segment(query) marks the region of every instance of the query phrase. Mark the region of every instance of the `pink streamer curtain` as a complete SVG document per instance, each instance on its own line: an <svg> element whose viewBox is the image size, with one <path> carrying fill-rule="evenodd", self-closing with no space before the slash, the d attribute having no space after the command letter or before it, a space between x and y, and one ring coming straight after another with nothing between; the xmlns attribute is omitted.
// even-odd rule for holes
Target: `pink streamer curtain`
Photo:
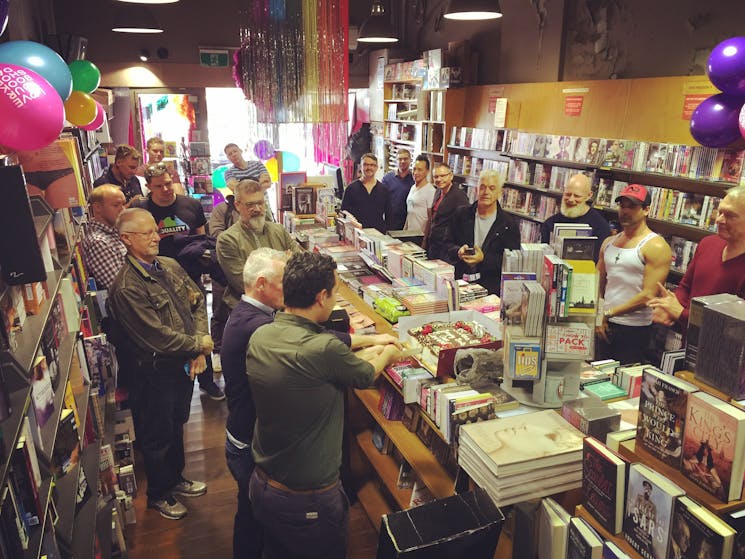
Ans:
<svg viewBox="0 0 745 559"><path fill-rule="evenodd" d="M348 0L248 0L247 22L241 29L241 49L235 53L234 75L236 84L256 107L259 121L269 124L296 123L309 123L313 125L313 138L316 161L339 165L347 138L348 40Z"/></svg>

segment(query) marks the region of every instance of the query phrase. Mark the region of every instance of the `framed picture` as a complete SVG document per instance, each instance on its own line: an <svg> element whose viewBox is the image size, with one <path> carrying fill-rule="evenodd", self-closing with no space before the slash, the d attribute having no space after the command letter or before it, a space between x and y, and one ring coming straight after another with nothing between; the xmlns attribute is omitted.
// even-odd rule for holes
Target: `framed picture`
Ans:
<svg viewBox="0 0 745 559"><path fill-rule="evenodd" d="M280 174L277 205L278 203L278 209L284 211L291 211L293 208L293 187L301 185L307 181L307 176L305 172L284 172Z"/></svg>

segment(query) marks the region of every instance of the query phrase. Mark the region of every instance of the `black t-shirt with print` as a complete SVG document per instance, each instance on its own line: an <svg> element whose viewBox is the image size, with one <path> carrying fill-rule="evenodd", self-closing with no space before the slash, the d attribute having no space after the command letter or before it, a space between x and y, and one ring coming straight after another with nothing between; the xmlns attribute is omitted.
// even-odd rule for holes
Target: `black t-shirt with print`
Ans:
<svg viewBox="0 0 745 559"><path fill-rule="evenodd" d="M196 199L181 195L177 195L174 203L166 207L159 206L151 201L150 197L144 200L139 200L132 205L148 210L153 216L159 229L160 237L159 254L165 256L176 258L177 252L174 242L176 237L194 234L194 230L206 224L206 218L200 202Z"/></svg>

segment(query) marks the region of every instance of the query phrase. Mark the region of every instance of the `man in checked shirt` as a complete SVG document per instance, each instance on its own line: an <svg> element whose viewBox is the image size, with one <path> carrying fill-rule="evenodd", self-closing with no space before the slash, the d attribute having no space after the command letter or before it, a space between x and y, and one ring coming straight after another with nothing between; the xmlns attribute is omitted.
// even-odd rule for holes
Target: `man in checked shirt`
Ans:
<svg viewBox="0 0 745 559"><path fill-rule="evenodd" d="M125 207L125 196L120 187L109 184L104 184L94 188L89 196L90 218L83 244L85 263L90 275L94 278L99 289L108 289L125 261L126 253L126 248L114 226L117 218Z"/></svg>

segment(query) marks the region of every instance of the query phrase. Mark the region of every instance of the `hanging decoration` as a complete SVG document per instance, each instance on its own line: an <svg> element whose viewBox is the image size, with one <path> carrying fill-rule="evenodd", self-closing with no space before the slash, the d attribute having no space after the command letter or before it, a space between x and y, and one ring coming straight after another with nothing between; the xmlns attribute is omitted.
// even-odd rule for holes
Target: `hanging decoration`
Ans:
<svg viewBox="0 0 745 559"><path fill-rule="evenodd" d="M300 0L254 0L247 6L247 23L242 26L240 36L241 48L234 55L233 76L236 84L256 107L258 122L274 125L288 123L308 123L313 125L316 155L316 162L329 162L340 159L346 140L348 69L347 49L348 33L348 0L326 0L322 2L304 2Z"/></svg>

